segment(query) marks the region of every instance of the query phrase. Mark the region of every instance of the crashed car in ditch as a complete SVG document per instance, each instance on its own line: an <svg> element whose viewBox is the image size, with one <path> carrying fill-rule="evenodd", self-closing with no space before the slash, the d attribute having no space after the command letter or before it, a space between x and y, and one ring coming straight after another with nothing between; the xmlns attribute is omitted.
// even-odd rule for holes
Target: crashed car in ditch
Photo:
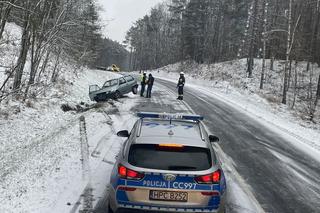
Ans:
<svg viewBox="0 0 320 213"><path fill-rule="evenodd" d="M97 101L97 102L109 100L107 99L117 99L124 95L125 94L132 92L134 94L138 93L137 92L138 86L136 79L131 75L124 75L124 76L106 81L102 87L101 89L98 85L90 85L89 88L89 96L92 101Z"/></svg>
<svg viewBox="0 0 320 213"><path fill-rule="evenodd" d="M117 156L115 164L111 175L108 203L109 213L114 212L191 212L209 212L224 213L226 200L226 180L218 156L211 144L218 142L219 138L213 135L209 135L201 121L204 117L197 115L190 115L158 113L137 113L139 118L130 132L126 130L118 132L118 136L127 138L121 150Z"/></svg>

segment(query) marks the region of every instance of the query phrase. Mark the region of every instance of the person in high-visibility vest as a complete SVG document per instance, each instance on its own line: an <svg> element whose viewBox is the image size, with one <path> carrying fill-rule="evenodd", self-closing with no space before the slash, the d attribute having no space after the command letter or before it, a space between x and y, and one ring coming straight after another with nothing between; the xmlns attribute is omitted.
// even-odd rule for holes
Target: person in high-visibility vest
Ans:
<svg viewBox="0 0 320 213"><path fill-rule="evenodd" d="M147 78L146 73L143 73L143 74L141 78L141 87L140 96L143 97L144 96L145 88L147 82Z"/></svg>

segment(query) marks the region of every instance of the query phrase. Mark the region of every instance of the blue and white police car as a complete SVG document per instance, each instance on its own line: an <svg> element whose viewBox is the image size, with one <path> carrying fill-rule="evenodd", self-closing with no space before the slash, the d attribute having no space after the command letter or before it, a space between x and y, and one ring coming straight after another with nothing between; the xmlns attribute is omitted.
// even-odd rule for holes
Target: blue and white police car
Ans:
<svg viewBox="0 0 320 213"><path fill-rule="evenodd" d="M130 133L126 130L118 132L118 136L127 138L120 152L117 157L112 173L110 183L109 206L109 212L204 212L225 212L226 188L226 180L222 169L216 154L211 144L220 140L217 136L208 135L202 123L203 117L196 115L166 114L150 113L138 113L138 119Z"/></svg>

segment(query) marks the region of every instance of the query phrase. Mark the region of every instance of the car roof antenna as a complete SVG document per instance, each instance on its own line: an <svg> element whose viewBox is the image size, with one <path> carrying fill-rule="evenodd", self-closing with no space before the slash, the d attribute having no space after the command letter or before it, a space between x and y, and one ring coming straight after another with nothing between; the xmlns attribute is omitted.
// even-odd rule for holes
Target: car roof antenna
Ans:
<svg viewBox="0 0 320 213"><path fill-rule="evenodd" d="M174 133L170 128L170 131L168 133L169 136L173 136L174 134Z"/></svg>

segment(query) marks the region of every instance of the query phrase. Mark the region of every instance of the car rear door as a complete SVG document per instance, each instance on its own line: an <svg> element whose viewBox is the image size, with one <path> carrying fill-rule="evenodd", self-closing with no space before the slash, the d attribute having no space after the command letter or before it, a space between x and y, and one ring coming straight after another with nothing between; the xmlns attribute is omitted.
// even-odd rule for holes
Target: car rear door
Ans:
<svg viewBox="0 0 320 213"><path fill-rule="evenodd" d="M132 89L136 84L133 77L131 76L125 76L125 78L127 82L127 91L128 93L132 91Z"/></svg>
<svg viewBox="0 0 320 213"><path fill-rule="evenodd" d="M118 89L121 93L122 94L128 93L126 91L127 83L125 79L125 77L124 79L123 77L119 79L119 89Z"/></svg>

